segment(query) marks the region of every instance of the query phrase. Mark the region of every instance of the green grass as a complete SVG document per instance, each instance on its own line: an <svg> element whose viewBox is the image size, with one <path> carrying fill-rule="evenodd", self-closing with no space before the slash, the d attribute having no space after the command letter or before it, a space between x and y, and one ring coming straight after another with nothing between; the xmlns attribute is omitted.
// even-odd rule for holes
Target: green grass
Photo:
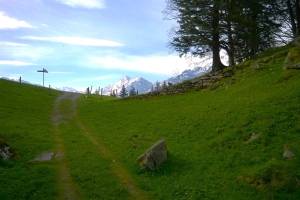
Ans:
<svg viewBox="0 0 300 200"><path fill-rule="evenodd" d="M51 133L52 129L50 118L54 100L58 94L58 92L27 85L21 85L8 81L0 80L0 137L12 147L16 153L15 158L11 161L0 161L0 200L11 199L51 199L56 193L56 169L54 165L48 164L35 165L27 163L40 153L54 148L54 141Z"/></svg>
<svg viewBox="0 0 300 200"><path fill-rule="evenodd" d="M106 145L111 149L126 166L142 188L150 193L154 199L300 199L300 149L300 71L284 71L283 65L286 52L286 48L265 53L263 57L278 54L274 59L266 59L261 68L257 70L244 65L238 66L235 76L224 80L212 89L196 92L190 92L182 95L151 97L143 99L114 100L106 101L96 97L81 99L79 109L81 119L96 132L95 137L105 141ZM165 138L169 147L170 159L161 169L155 172L146 172L140 171L136 163L136 159L143 151L160 138ZM284 145L288 145L297 156L292 160L283 160L282 156ZM246 143L252 133L260 134L260 138L250 143Z"/></svg>
<svg viewBox="0 0 300 200"><path fill-rule="evenodd" d="M209 199L300 199L300 70L284 70L284 62L289 47L272 49L259 56L253 61L248 61L236 67L234 76L223 80L202 91L191 91L183 94L125 99L102 98L97 96L81 97L78 102L78 115L72 117L72 106L70 100L62 101L59 106L64 122L57 127L58 135L62 142L66 163L75 187L80 195L80 199L131 199L131 194L119 180L127 176L120 172L119 176L114 170L124 167L133 178L137 187L144 191L153 199L169 200ZM0 199L58 199L62 188L58 181L59 160L42 164L31 164L27 162L42 152L57 149L57 140L50 118L57 92L46 89L0 80L0 139L8 143L16 151L16 157L10 161L0 161ZM153 172L141 171L135 159L160 138L166 138L170 158L161 168ZM284 160L282 155L285 145L296 155L292 160ZM260 135L255 141L248 142L253 133ZM103 143L109 152L106 156L100 148ZM115 159L123 165L112 168ZM89 137L80 122L89 130Z"/></svg>
<svg viewBox="0 0 300 200"><path fill-rule="evenodd" d="M101 157L97 149L84 135L83 130L79 127L77 122L77 118L72 118L66 117L70 119L64 123L59 126L60 133L62 138L64 142L65 150L65 155L67 159L70 170L71 175L75 184L76 184L82 199L103 199L107 200L114 199L122 199L126 200L128 196L126 189L122 186L112 174L110 168L110 162L102 158ZM71 102L67 100L61 103L61 107L62 111L65 116L69 116L72 111L71 106Z"/></svg>

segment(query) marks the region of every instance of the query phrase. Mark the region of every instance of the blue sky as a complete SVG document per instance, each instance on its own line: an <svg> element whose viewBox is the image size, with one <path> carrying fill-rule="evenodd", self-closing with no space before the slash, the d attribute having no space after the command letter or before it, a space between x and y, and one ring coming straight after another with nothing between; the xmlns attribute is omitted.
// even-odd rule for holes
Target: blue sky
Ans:
<svg viewBox="0 0 300 200"><path fill-rule="evenodd" d="M50 84L55 87L69 86L78 89L82 89L91 85L103 87L116 81L126 75L133 77L141 76L151 81L162 80L180 72L184 69L191 67L191 60L179 58L168 46L170 31L175 26L175 22L164 19L163 11L166 7L166 0L21 0L0 0L0 76L15 78L21 75L24 79L33 83L41 83L41 75L35 71L44 67L50 72L46 77L46 85Z"/></svg>

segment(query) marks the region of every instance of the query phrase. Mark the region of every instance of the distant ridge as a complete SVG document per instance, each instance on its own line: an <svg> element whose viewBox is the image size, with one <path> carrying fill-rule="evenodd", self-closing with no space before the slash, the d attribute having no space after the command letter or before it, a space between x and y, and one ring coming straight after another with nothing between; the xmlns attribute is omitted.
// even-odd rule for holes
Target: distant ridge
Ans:
<svg viewBox="0 0 300 200"><path fill-rule="evenodd" d="M133 86L137 91L138 89L139 94L143 94L151 91L151 89L153 85L151 82L141 77L138 77L132 78L128 76L124 76L123 78L118 81L114 84L108 86L104 88L103 94L108 95L114 90L118 93L121 91L123 84L128 92Z"/></svg>

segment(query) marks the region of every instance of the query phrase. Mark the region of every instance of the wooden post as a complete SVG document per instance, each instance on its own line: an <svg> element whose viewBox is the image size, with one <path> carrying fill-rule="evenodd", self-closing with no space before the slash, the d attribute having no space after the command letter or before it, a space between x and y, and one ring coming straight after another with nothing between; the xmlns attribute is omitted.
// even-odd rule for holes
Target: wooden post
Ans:
<svg viewBox="0 0 300 200"><path fill-rule="evenodd" d="M44 74L49 72L44 68L41 70L36 71L38 72L42 72L43 74L43 88L44 86Z"/></svg>
<svg viewBox="0 0 300 200"><path fill-rule="evenodd" d="M22 79L20 75L19 79L19 83L22 84Z"/></svg>

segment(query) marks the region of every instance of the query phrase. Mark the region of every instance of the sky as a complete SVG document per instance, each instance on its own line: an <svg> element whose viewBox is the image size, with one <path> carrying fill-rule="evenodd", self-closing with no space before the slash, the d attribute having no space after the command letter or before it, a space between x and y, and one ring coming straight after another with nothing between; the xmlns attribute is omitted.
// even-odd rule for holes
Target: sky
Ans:
<svg viewBox="0 0 300 200"><path fill-rule="evenodd" d="M166 0L0 0L0 77L15 78L21 76L25 80L37 84L42 84L42 74L36 71L44 67L50 72L46 74L45 84L54 87L70 87L82 90L89 86L102 87L115 82L126 75L132 77L143 77L153 82L160 81L179 73L185 69L192 67L192 60L188 58L180 58L169 46L171 30L177 25L174 21L167 20L163 12L166 7Z"/></svg>

